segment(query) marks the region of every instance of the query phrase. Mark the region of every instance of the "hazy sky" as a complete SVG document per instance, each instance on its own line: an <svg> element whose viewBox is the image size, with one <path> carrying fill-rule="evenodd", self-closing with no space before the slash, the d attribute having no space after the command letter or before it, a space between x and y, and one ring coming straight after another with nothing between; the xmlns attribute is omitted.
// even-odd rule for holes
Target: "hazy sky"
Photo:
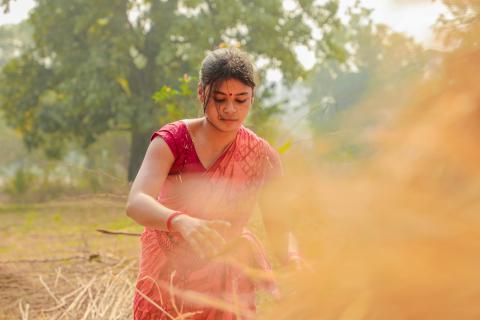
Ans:
<svg viewBox="0 0 480 320"><path fill-rule="evenodd" d="M34 6L34 0L15 0L11 1L10 8L10 12L4 15L3 10L0 10L0 24L4 24L17 23L22 20L27 18L29 10Z"/></svg>
<svg viewBox="0 0 480 320"><path fill-rule="evenodd" d="M440 14L448 12L445 6L438 0L361 0L361 3L366 7L374 9L372 13L372 17L374 21L387 24L396 31L404 32L413 36L420 42L427 46L433 45L432 29L431 28ZM354 0L340 0L340 4L342 9L356 2Z"/></svg>

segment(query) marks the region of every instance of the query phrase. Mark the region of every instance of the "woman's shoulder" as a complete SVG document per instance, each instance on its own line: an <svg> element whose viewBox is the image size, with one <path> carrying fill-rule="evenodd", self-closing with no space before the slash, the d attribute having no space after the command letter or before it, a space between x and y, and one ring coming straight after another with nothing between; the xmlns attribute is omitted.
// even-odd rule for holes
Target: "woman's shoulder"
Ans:
<svg viewBox="0 0 480 320"><path fill-rule="evenodd" d="M165 124L160 128L152 133L150 140L151 141L158 137L162 138L166 142L173 154L176 159L179 155L181 150L180 146L185 145L186 135L186 125L184 120L179 120L171 122Z"/></svg>
<svg viewBox="0 0 480 320"><path fill-rule="evenodd" d="M171 122L165 124L153 133L151 137L151 140L157 136L162 136L162 133L165 134L178 138L183 138L185 135L187 128L187 126L189 126L197 121L199 119L180 119L182 120L178 120Z"/></svg>
<svg viewBox="0 0 480 320"><path fill-rule="evenodd" d="M168 131L173 133L177 131L183 127L185 125L184 120L178 120L171 122L167 123L160 127L157 131Z"/></svg>

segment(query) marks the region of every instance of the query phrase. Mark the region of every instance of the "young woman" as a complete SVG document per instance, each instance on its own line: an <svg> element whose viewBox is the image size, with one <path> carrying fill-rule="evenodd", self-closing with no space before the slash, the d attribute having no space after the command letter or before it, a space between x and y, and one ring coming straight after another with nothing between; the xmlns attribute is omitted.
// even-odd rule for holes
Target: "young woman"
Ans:
<svg viewBox="0 0 480 320"><path fill-rule="evenodd" d="M255 311L255 289L261 287L276 295L277 291L271 274L271 268L262 246L255 236L245 228L263 185L281 175L281 166L278 154L267 142L242 125L254 101L254 68L247 55L237 49L217 49L206 56L201 68L198 89L198 97L203 105L204 117L182 120L167 124L153 134L143 162L129 194L127 209L127 215L146 228L141 236L142 252L134 302L134 316L135 320L156 319L173 319L182 314L190 314L189 319L250 319ZM247 270L263 270L261 277ZM285 256L288 243L280 241L285 244Z"/></svg>

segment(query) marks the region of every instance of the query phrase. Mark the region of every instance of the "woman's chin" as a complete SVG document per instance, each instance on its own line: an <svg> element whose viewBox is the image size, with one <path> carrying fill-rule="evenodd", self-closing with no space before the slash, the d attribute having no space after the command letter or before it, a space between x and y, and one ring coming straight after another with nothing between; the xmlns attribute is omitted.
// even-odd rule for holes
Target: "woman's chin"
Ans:
<svg viewBox="0 0 480 320"><path fill-rule="evenodd" d="M222 129L222 131L234 131L239 129L241 125L242 124L240 120L218 120L218 128Z"/></svg>

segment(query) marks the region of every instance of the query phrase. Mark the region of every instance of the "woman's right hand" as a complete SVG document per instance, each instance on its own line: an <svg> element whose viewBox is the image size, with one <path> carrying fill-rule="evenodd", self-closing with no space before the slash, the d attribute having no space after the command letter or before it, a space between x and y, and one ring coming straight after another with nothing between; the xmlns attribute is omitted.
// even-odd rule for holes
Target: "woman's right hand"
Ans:
<svg viewBox="0 0 480 320"><path fill-rule="evenodd" d="M231 226L229 222L221 220L208 220L200 219L184 214L175 217L172 221L172 226L175 231L179 232L182 236L202 258L215 256L222 251L226 244L225 240L216 229L219 228L227 228Z"/></svg>

